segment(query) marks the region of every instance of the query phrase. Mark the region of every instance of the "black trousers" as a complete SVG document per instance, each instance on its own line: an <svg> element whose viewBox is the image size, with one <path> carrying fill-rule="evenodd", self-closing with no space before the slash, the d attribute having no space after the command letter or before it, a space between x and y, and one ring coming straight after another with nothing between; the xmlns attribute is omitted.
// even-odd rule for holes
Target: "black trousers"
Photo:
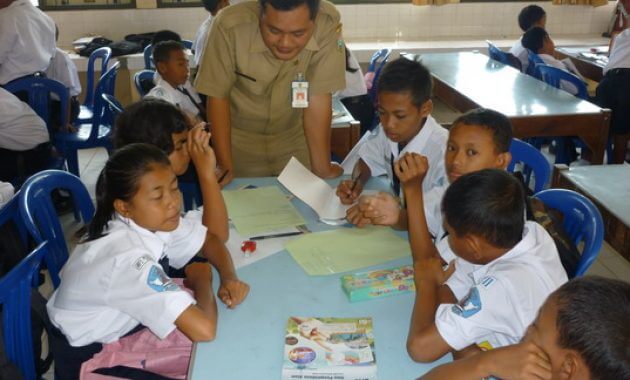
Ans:
<svg viewBox="0 0 630 380"><path fill-rule="evenodd" d="M18 189L24 181L31 175L45 169L50 161L52 152L52 145L49 143L43 143L30 150L22 151L17 151L0 148L0 180L6 182L12 182Z"/></svg>
<svg viewBox="0 0 630 380"><path fill-rule="evenodd" d="M596 94L595 101L598 106L611 109L612 113L610 127L610 134L614 135L630 133L630 68L625 68L621 69L613 69L608 71L596 89Z"/></svg>

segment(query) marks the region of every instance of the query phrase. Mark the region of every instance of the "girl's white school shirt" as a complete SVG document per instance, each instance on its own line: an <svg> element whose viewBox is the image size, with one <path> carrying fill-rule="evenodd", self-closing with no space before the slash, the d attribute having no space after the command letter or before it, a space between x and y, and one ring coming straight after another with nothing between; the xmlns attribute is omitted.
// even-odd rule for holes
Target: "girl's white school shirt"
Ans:
<svg viewBox="0 0 630 380"><path fill-rule="evenodd" d="M46 305L52 323L62 331L72 346L84 346L95 342L109 343L117 340L140 324L147 327L160 338L164 338L176 328L174 322L186 308L195 303L194 298L174 283L163 271L158 261L167 255L170 266L181 269L201 248L206 238L206 227L194 216L181 218L178 228L170 232L152 232L117 214L109 223L104 237L78 245L61 272L61 284Z"/></svg>

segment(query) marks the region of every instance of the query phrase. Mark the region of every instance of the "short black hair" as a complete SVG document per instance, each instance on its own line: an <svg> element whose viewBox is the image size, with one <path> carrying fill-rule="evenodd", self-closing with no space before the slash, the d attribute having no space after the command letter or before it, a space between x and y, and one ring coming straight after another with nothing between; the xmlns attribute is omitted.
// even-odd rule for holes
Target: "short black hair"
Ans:
<svg viewBox="0 0 630 380"><path fill-rule="evenodd" d="M518 22L519 26L524 32L531 28L535 24L541 20L546 14L545 10L541 7L537 5L528 5L521 10L518 16Z"/></svg>
<svg viewBox="0 0 630 380"><path fill-rule="evenodd" d="M176 51L183 51L184 49L180 42L171 40L169 41L164 41L160 42L153 46L152 57L153 61L156 66L160 62L167 62L170 58L171 52Z"/></svg>
<svg viewBox="0 0 630 380"><path fill-rule="evenodd" d="M424 103L432 97L433 82L431 75L428 69L420 62L404 58L400 58L386 64L383 69L379 77L377 84L377 93L386 92L392 92L396 93L407 92L411 92L412 102L416 107L420 107Z"/></svg>
<svg viewBox="0 0 630 380"><path fill-rule="evenodd" d="M117 117L113 135L113 141L116 149L134 143L148 143L153 145L164 151L167 155L173 152L174 148L172 134L179 133L188 130L189 126L187 118L175 105L160 99L148 97L129 106Z"/></svg>
<svg viewBox="0 0 630 380"><path fill-rule="evenodd" d="M571 280L560 287L553 295L558 306L556 322L556 326L558 333L558 345L563 348L577 351L586 363L589 369L592 379L596 380L615 379L630 379L630 283L619 280L611 279L595 276L586 276Z"/></svg>
<svg viewBox="0 0 630 380"><path fill-rule="evenodd" d="M217 8L220 2L220 0L202 0L203 7L204 7L208 12L213 13L217 11Z"/></svg>
<svg viewBox="0 0 630 380"><path fill-rule="evenodd" d="M530 50L535 53L538 53L543 46L545 38L548 38L549 35L545 29L541 27L533 27L528 30L525 33L522 37L521 42L524 47Z"/></svg>
<svg viewBox="0 0 630 380"><path fill-rule="evenodd" d="M261 11L264 12L267 4L268 4L276 10L283 11L289 11L301 6L306 3L309 9L310 20L314 20L319 10L320 6L320 0L258 0L261 7Z"/></svg>
<svg viewBox="0 0 630 380"><path fill-rule="evenodd" d="M525 202L524 190L518 179L506 171L498 169L483 169L463 176L449 186L442 200L442 211L445 220L458 236L470 234L484 238L491 245L498 248L512 249L522 238L525 220L524 208Z"/></svg>
<svg viewBox="0 0 630 380"><path fill-rule="evenodd" d="M153 35L151 42L151 44L155 46L157 43L165 41L171 41L182 42L182 40L181 36L177 33L173 31L169 30L160 30Z"/></svg>
<svg viewBox="0 0 630 380"><path fill-rule="evenodd" d="M476 108L465 113L457 118L452 124L451 130L458 127L460 125L476 125L488 130L492 133L494 145L497 153L504 153L509 151L513 136L512 126L510 120L502 113L490 109L482 108Z"/></svg>

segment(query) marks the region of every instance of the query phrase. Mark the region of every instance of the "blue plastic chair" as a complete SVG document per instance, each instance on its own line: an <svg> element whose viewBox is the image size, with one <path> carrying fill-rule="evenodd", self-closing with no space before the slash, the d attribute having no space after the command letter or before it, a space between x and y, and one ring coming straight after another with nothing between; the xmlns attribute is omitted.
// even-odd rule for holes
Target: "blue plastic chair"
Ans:
<svg viewBox="0 0 630 380"><path fill-rule="evenodd" d="M112 126L105 123L113 119L108 113L110 112L106 102L101 95L106 94L112 94L117 72L119 65L118 61L100 79L95 91L96 96L94 100L94 116L91 124L86 124L76 125L77 132L61 132L56 134L55 139L56 145L62 152L67 161L68 170L79 177L78 150L97 147L104 147L111 153L113 146L110 138L112 130Z"/></svg>
<svg viewBox="0 0 630 380"><path fill-rule="evenodd" d="M83 105L81 105L77 123L87 123L92 121L93 117L93 112L95 97L95 83L99 83L95 79L95 69L96 61L100 58L100 70L101 78L105 72L106 73L112 53L111 49L108 47L103 47L93 51L88 58L87 69L87 84L85 90L85 99Z"/></svg>
<svg viewBox="0 0 630 380"><path fill-rule="evenodd" d="M102 97L105 102L109 112L105 112L106 118L103 123L112 127L115 125L115 121L118 115L123 112L123 108L119 101L112 95L108 94L102 94Z"/></svg>
<svg viewBox="0 0 630 380"><path fill-rule="evenodd" d="M139 71L134 74L134 83L137 90L140 96L143 97L155 86L153 79L155 74L154 70L145 69Z"/></svg>
<svg viewBox="0 0 630 380"><path fill-rule="evenodd" d="M490 41L486 40L488 47L488 51L490 58L497 61L515 68L520 71L522 70L521 64L520 60L511 54L505 52L500 49Z"/></svg>
<svg viewBox="0 0 630 380"><path fill-rule="evenodd" d="M19 191L4 205L0 209L0 226L4 225L11 222L15 225L19 237L26 247L28 243L28 236L26 228L24 224L23 219L19 210Z"/></svg>
<svg viewBox="0 0 630 380"><path fill-rule="evenodd" d="M566 81L571 83L576 86L578 92L575 96L581 99L588 100L588 93L586 84L577 76L571 73L553 66L545 64L538 64L537 67L541 74L542 80L546 83L556 88L561 89L561 81Z"/></svg>
<svg viewBox="0 0 630 380"><path fill-rule="evenodd" d="M539 69L538 71L538 65L545 64L541 57L532 51L528 49L528 66L525 74L535 77L537 79L542 80L541 74Z"/></svg>
<svg viewBox="0 0 630 380"><path fill-rule="evenodd" d="M30 380L36 379L36 372L34 362L34 356L31 320L31 288L38 273L42 259L48 255L48 246L45 242L40 245L4 276L0 280L0 304L2 308L2 326L4 349L9 360L17 365L21 372L24 379Z"/></svg>
<svg viewBox="0 0 630 380"><path fill-rule="evenodd" d="M25 227L37 244L47 240L50 245L50 254L46 256L45 260L55 289L60 283L59 272L68 258L68 251L63 230L51 198L52 190L63 189L71 194L76 216L80 216L84 223L88 224L94 216L95 209L89 194L84 185L79 178L67 172L56 170L47 170L36 174L29 178L21 189L19 199L19 206Z"/></svg>
<svg viewBox="0 0 630 380"><path fill-rule="evenodd" d="M579 247L580 242L584 242L581 254L581 258L578 264L575 273L569 278L580 276L585 273L595 260L601 248L604 236L604 226L601 214L597 208L589 199L578 193L570 190L562 189L548 189L536 194L535 197L539 199L547 206L562 212L564 217L563 222L563 227L576 246Z"/></svg>
<svg viewBox="0 0 630 380"><path fill-rule="evenodd" d="M51 94L55 94L59 98L60 104L60 109L61 125L66 125L68 121L69 90L61 83L55 80L41 77L33 76L13 81L7 84L4 88L11 93L26 92L28 99L28 104L46 123L50 136L54 136L55 130L53 127L54 121L50 119L49 105L50 105Z"/></svg>
<svg viewBox="0 0 630 380"><path fill-rule="evenodd" d="M547 185L551 176L551 168L549 163L543 154L533 146L519 139L513 139L510 148L512 159L508 167L508 172L514 172L516 163L523 163L523 168L522 173L523 173L526 187L530 184L532 170L535 178L534 192L536 193L544 189Z"/></svg>
<svg viewBox="0 0 630 380"><path fill-rule="evenodd" d="M145 65L145 69L152 70L156 69L155 68L152 58L152 55L153 47L151 43L144 48L143 53L144 61ZM188 40L182 40L181 42L183 46L187 49L192 49L193 43L192 41Z"/></svg>
<svg viewBox="0 0 630 380"><path fill-rule="evenodd" d="M382 69L387 62L391 53L391 49L381 49L376 51L371 58L370 64L366 73L374 72L374 76L371 89L368 92L368 96L373 103L376 103L377 85L379 76Z"/></svg>

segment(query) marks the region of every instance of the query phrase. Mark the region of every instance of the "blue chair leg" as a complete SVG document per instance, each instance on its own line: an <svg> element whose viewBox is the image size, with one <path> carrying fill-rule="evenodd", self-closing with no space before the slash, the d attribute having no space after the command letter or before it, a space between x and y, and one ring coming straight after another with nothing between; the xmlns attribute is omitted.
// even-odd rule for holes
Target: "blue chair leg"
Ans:
<svg viewBox="0 0 630 380"><path fill-rule="evenodd" d="M77 150L73 150L71 151L67 150L64 155L66 157L68 169L69 172L76 175L76 176L80 177L79 170L78 156L78 152Z"/></svg>

